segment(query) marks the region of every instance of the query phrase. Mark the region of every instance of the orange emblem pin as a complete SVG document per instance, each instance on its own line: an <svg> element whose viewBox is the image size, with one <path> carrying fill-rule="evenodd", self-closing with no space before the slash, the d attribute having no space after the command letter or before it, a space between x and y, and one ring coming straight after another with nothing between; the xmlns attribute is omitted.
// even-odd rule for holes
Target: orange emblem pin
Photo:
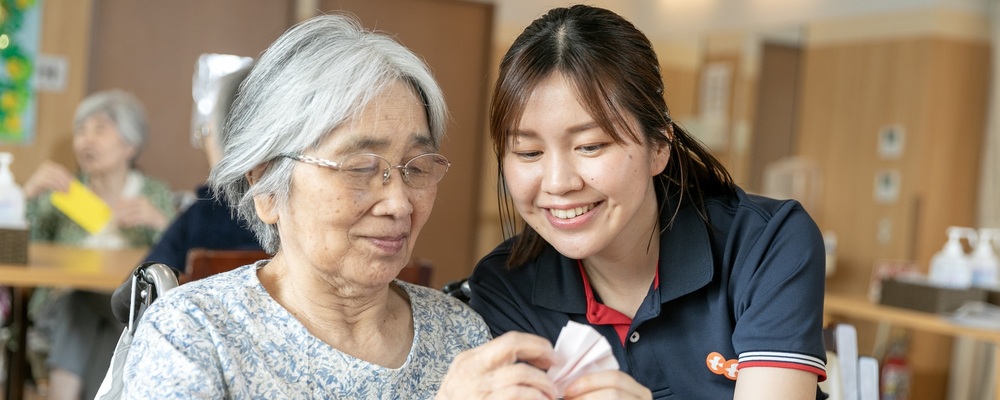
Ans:
<svg viewBox="0 0 1000 400"><path fill-rule="evenodd" d="M724 358L719 352L710 352L706 358L706 365L710 371L715 374L724 376L731 380L736 380L738 373L737 366L738 368L738 359L728 360Z"/></svg>

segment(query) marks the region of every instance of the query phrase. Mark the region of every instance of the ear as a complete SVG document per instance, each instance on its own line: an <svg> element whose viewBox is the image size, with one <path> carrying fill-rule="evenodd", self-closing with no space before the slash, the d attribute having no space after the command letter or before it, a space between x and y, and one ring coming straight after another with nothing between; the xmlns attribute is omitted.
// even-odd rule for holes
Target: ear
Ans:
<svg viewBox="0 0 1000 400"><path fill-rule="evenodd" d="M269 225L277 223L278 219L277 205L273 194L267 193L265 194L256 194L253 196L255 209L257 215L264 223ZM266 164L261 164L249 172L245 177L251 187L259 181L267 166Z"/></svg>
<svg viewBox="0 0 1000 400"><path fill-rule="evenodd" d="M652 156L650 160L650 175L653 176L657 175L664 170L669 160L673 141L673 130L671 125L663 134L667 137L666 143L657 145L655 149L653 149Z"/></svg>
<svg viewBox="0 0 1000 400"><path fill-rule="evenodd" d="M273 194L260 194L254 196L254 202L256 214L261 221L269 225L276 224L279 218L278 217L276 202Z"/></svg>

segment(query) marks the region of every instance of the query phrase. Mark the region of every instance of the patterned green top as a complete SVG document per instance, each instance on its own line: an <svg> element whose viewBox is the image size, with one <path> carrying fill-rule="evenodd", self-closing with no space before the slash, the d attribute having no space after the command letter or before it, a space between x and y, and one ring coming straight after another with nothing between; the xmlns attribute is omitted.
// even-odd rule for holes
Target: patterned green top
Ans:
<svg viewBox="0 0 1000 400"><path fill-rule="evenodd" d="M51 193L47 193L37 197L27 203L26 208L27 219L31 224L31 241L43 241L82 246L87 239L91 237L90 233L74 222L53 206L50 200ZM170 188L163 182L146 176L133 170L132 176L138 177L141 183L139 195L146 198L170 221L175 214ZM120 228L118 234L125 240L127 247L140 247L149 246L155 243L161 232L149 227ZM80 180L86 185L88 180L81 175Z"/></svg>

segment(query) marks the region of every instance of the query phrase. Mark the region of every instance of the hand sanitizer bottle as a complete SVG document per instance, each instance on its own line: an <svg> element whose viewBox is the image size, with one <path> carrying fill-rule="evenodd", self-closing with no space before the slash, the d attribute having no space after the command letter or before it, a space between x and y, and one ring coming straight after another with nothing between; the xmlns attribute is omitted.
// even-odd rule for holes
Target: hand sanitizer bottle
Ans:
<svg viewBox="0 0 1000 400"><path fill-rule="evenodd" d="M972 283L972 270L968 258L960 241L963 236L971 240L976 237L976 231L970 228L952 226L947 228L948 240L942 249L931 258L930 269L930 281L935 285L952 288L969 288Z"/></svg>
<svg viewBox="0 0 1000 400"><path fill-rule="evenodd" d="M993 241L997 239L997 234L1000 233L1000 229L980 228L977 243L970 257L970 262L972 273L972 284L977 287L992 288L997 287L1000 283L1000 261L993 248Z"/></svg>
<svg viewBox="0 0 1000 400"><path fill-rule="evenodd" d="M25 201L23 191L15 182L9 167L13 160L13 154L5 152L0 152L0 228L13 229L26 229L27 225L25 219Z"/></svg>

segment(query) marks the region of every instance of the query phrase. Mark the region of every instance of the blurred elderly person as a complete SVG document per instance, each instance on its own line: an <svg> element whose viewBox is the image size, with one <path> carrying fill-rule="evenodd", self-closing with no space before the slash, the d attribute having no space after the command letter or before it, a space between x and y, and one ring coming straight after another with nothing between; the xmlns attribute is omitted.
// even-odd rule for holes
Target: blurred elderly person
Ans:
<svg viewBox="0 0 1000 400"><path fill-rule="evenodd" d="M163 263L181 273L185 271L187 255L190 250L196 248L234 250L262 250L254 234L246 225L246 221L236 217L222 199L217 198L207 184L196 187L195 200L178 215L166 229L161 237L146 256L144 261ZM214 84L216 90L210 91L215 104L204 120L193 133L192 142L203 151L210 167L214 167L222 157L221 136L225 132L221 129L229 113L238 87L249 71L251 66L247 65L217 78ZM126 281L120 289L130 291L130 281ZM208 56L236 58L230 55L210 55Z"/></svg>
<svg viewBox="0 0 1000 400"><path fill-rule="evenodd" d="M439 291L394 280L410 259L416 239L430 214L438 184L449 168L449 161L437 152L445 130L446 112L442 91L420 58L389 37L364 30L352 18L326 14L302 22L285 33L264 52L241 87L225 128L224 156L213 169L208 183L246 220L272 258L180 286L156 300L141 318L125 366L125 398L432 398L447 382L446 398L474 398L486 388L505 386L513 397L522 385L546 387L544 372L514 361L522 360L542 366L551 361L551 345L543 339L525 341L515 334L486 344L491 335L481 318L464 304ZM453 361L454 374L445 378Z"/></svg>
<svg viewBox="0 0 1000 400"><path fill-rule="evenodd" d="M144 109L134 97L119 89L91 94L80 103L75 113L72 145L79 171L75 173L55 162L46 161L29 177L24 186L32 240L95 248L145 247L151 245L174 215L172 193L165 183L146 176L135 168L135 160L143 149L148 133ZM44 353L49 346L47 362L50 398L63 399L93 398L108 366L118 337L124 327L111 315L110 294L81 291L73 291L60 295L48 290L38 290L33 298L32 312L39 335L32 345L35 354ZM54 206L50 198L54 192L67 192L73 180L77 180L105 201L112 211L112 221L97 232L91 233L73 221ZM35 364L38 379L45 380L44 371Z"/></svg>

